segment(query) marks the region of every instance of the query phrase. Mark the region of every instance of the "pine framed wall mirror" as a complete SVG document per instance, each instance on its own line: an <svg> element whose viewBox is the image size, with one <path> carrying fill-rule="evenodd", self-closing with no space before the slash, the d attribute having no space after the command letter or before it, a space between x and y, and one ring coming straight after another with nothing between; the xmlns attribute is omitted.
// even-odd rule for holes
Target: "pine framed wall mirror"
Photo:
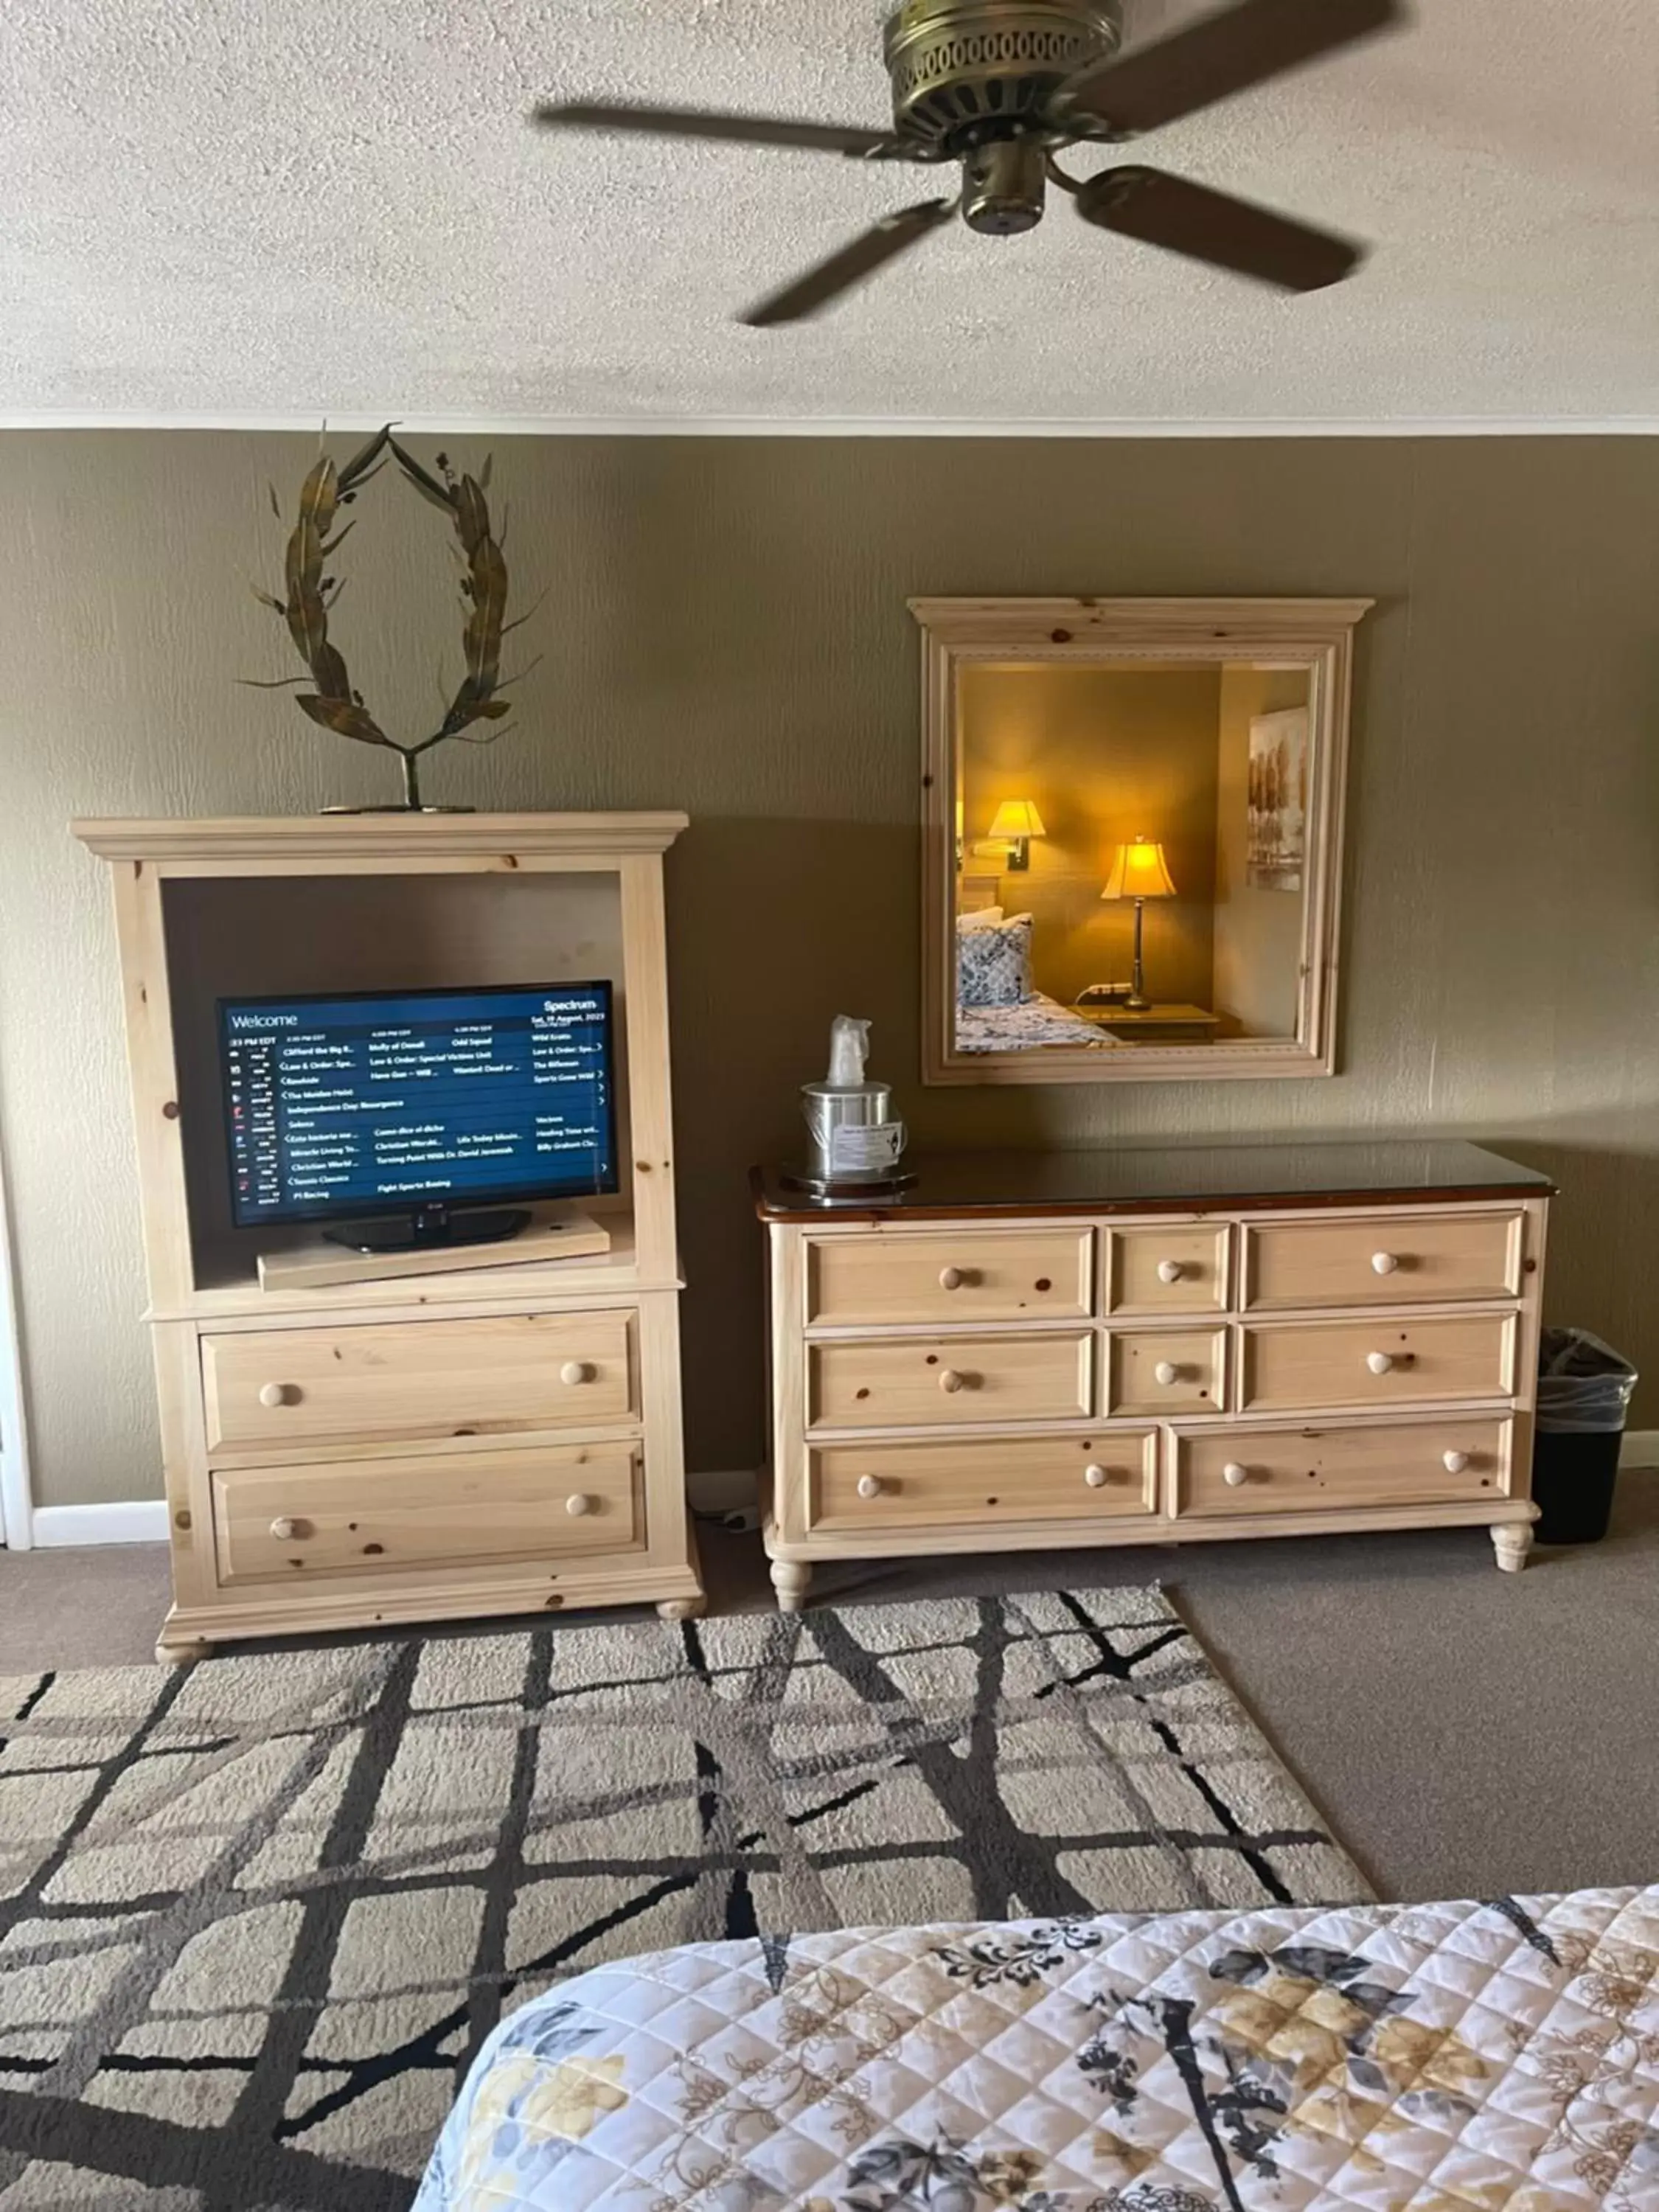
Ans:
<svg viewBox="0 0 1659 2212"><path fill-rule="evenodd" d="M923 1080L932 1085L1318 1077L1335 1072L1339 915L1354 635L1370 599L925 599L910 601L923 642Z"/></svg>

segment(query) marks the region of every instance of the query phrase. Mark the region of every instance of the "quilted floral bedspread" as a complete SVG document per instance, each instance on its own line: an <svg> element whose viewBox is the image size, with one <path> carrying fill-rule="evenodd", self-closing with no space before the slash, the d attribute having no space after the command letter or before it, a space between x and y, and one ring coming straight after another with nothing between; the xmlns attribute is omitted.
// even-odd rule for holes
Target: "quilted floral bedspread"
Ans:
<svg viewBox="0 0 1659 2212"><path fill-rule="evenodd" d="M1068 1011L1057 1001L1041 993L1032 993L1016 1004L981 1006L957 1005L954 1042L958 1051L981 1053L1015 1051L1045 1046L1116 1049L1120 1042L1102 1028Z"/></svg>
<svg viewBox="0 0 1659 2212"><path fill-rule="evenodd" d="M867 1930L686 1947L586 1973L507 2017L478 2058L434 2154L416 2212L766 2212L793 2206L807 2212L1548 2212L1583 2206L1650 2212L1659 2207L1659 1887L1548 1899Z"/></svg>

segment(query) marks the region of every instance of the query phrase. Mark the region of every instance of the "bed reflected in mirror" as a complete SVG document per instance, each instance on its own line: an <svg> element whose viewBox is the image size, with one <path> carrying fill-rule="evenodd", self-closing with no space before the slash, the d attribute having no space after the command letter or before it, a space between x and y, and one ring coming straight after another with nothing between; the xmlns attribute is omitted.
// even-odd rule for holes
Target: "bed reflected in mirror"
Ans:
<svg viewBox="0 0 1659 2212"><path fill-rule="evenodd" d="M1327 1073L1331 1061L1334 932L1349 614L1340 639L1229 636L1195 652L1185 635L1162 655L1138 637L1131 652L1059 629L1041 653L951 651L924 616L937 665L931 750L945 787L931 803L929 1017L945 1031L927 1070L932 1080L1087 1080L1137 1074Z"/></svg>

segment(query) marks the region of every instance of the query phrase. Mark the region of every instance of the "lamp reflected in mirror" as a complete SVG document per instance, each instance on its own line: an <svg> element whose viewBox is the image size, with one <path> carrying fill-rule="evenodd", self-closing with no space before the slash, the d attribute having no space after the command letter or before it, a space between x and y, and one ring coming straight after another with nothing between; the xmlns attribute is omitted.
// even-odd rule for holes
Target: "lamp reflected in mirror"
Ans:
<svg viewBox="0 0 1659 2212"><path fill-rule="evenodd" d="M1003 866L1010 872L1024 872L1030 869L1030 839L1048 835L1036 804L1025 798L1004 800L997 808L986 838L990 845L1002 844L1006 848Z"/></svg>
<svg viewBox="0 0 1659 2212"><path fill-rule="evenodd" d="M1118 846L1112 868L1100 896L1103 902L1133 901L1133 941L1131 989L1124 1005L1131 1011L1145 1010L1152 1004L1146 995L1143 957L1144 902L1148 898L1175 897L1177 890L1169 870L1162 844L1138 835L1132 842Z"/></svg>

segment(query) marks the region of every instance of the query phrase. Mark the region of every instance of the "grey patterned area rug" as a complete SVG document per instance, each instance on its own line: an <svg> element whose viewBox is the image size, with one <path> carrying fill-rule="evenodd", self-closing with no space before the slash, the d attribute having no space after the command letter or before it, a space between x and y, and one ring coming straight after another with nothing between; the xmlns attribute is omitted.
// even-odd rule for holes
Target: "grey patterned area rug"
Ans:
<svg viewBox="0 0 1659 2212"><path fill-rule="evenodd" d="M939 1919L1364 1900L1368 1888L1158 1592L1129 1590L881 1605L684 1624L549 1625L533 1631L216 1660L173 1673L137 1668L0 1681L0 2212L403 2211L467 2060L504 2009L591 1963L685 1940Z"/></svg>

